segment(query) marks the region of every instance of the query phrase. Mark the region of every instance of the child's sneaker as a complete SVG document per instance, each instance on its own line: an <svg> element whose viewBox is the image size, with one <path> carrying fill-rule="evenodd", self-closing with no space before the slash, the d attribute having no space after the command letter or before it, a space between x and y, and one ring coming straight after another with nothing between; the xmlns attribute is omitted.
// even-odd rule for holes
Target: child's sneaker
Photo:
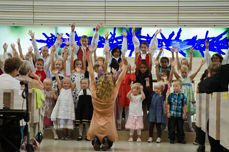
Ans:
<svg viewBox="0 0 229 152"><path fill-rule="evenodd" d="M156 141L156 143L160 143L161 142L161 138L159 136Z"/></svg>
<svg viewBox="0 0 229 152"><path fill-rule="evenodd" d="M59 139L57 135L54 135L54 140L58 140Z"/></svg>
<svg viewBox="0 0 229 152"><path fill-rule="evenodd" d="M141 142L141 138L139 136L136 141L139 142Z"/></svg>
<svg viewBox="0 0 229 152"><path fill-rule="evenodd" d="M133 137L129 137L128 142L133 142Z"/></svg>
<svg viewBox="0 0 229 152"><path fill-rule="evenodd" d="M83 139L82 136L79 136L77 139L77 141L81 141Z"/></svg>
<svg viewBox="0 0 229 152"><path fill-rule="evenodd" d="M150 136L147 142L149 143L153 142L153 138L151 137Z"/></svg>

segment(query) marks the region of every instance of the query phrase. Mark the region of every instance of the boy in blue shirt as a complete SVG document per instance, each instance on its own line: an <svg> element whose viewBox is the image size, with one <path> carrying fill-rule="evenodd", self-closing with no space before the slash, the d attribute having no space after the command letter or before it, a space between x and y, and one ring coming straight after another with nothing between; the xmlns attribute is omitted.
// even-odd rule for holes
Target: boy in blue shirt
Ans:
<svg viewBox="0 0 229 152"><path fill-rule="evenodd" d="M180 80L177 80L173 82L173 86L174 92L171 93L168 97L167 107L168 127L170 143L173 144L174 144L175 136L175 128L177 128L178 142L179 143L185 144L186 143L184 139L184 130L183 128L184 124L184 120L186 117L186 110L187 100L185 96L181 91L182 83Z"/></svg>

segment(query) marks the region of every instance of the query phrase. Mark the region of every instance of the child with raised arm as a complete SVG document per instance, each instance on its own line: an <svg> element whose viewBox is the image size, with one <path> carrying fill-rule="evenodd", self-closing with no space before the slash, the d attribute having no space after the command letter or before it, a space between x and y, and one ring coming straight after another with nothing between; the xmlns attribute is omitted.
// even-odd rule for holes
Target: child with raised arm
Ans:
<svg viewBox="0 0 229 152"><path fill-rule="evenodd" d="M77 100L78 100L78 103L76 111L76 124L79 125L79 135L77 139L79 141L83 139L83 131L83 130L85 126L85 134L87 135L88 130L92 116L93 112L93 107L92 103L91 92L89 88L89 79L87 78L83 78L80 83L81 90L79 92ZM87 137L84 138L86 141L87 139Z"/></svg>
<svg viewBox="0 0 229 152"><path fill-rule="evenodd" d="M186 117L186 110L187 100L185 96L181 91L182 86L182 82L180 80L176 80L173 82L173 86L174 92L173 92L168 96L167 109L168 124L168 128L169 134L170 144L174 144L175 138L175 129L177 128L178 143L186 144L184 143L186 143L184 139L185 136L184 131L184 120Z"/></svg>
<svg viewBox="0 0 229 152"><path fill-rule="evenodd" d="M63 129L64 133L64 135L63 139L71 139L72 131L74 127L74 123L73 122L75 119L74 103L73 101L72 92L75 88L75 83L72 84L70 78L64 78L61 83L59 76L59 71L57 70L55 71L56 75L56 76L58 87L60 91L60 95L58 96L56 104L51 115L51 120L53 121L55 130L56 129Z"/></svg>
<svg viewBox="0 0 229 152"><path fill-rule="evenodd" d="M83 78L88 77L88 72L86 70L86 50L83 50L83 60L82 60L78 58L74 60L74 49L75 51L74 45L71 45L71 57L70 61L71 77L72 82L76 83L76 86L74 91L73 92L73 99L75 104L75 108L77 108L77 97L80 90L80 83Z"/></svg>
<svg viewBox="0 0 229 152"><path fill-rule="evenodd" d="M59 58L55 60L54 57L55 59L54 55L56 50L56 47L54 46L52 46L51 51L51 69L52 73L51 78L52 76L53 85L52 87L58 96L59 92L58 84L57 82L56 71L58 71L58 77L60 80L61 82L64 79L65 75L66 67L67 53L65 53L64 58L65 59Z"/></svg>
<svg viewBox="0 0 229 152"><path fill-rule="evenodd" d="M192 65L193 51L194 51L192 47L189 51L190 55L190 61L189 63L187 58L182 58L180 62L179 59L178 52L178 48L175 48L176 55L177 67L178 71L182 70L181 69L181 66L184 65L186 65L188 68L190 73L191 70L192 72Z"/></svg>
<svg viewBox="0 0 229 152"><path fill-rule="evenodd" d="M204 65L205 61L203 59L200 65L196 71L197 72L195 72L189 76L188 77L189 70L187 66L186 65L182 65L181 68L181 75L180 77L174 68L174 74L177 79L181 80L182 84L182 90L181 90L184 94L187 99L187 117L189 125L189 128L192 133L194 131L192 126L191 115L195 114L195 110L196 110L195 106L194 91L193 93L192 82L193 80L200 70L203 65Z"/></svg>
<svg viewBox="0 0 229 152"><path fill-rule="evenodd" d="M169 65L170 62L168 57L161 57L160 62L160 64L158 66L159 71L159 75L161 75L162 71L166 70L171 71L171 65ZM157 57L156 58L155 62L158 61L159 61L160 56L163 51L163 47L162 49L161 47ZM174 48L171 49L172 57L171 61L174 61Z"/></svg>
<svg viewBox="0 0 229 152"><path fill-rule="evenodd" d="M206 60L207 66L208 66L213 62L220 62L222 64L229 64L229 41L228 44L228 50L225 56L223 58L221 54L217 53L216 53L211 56L209 52L209 43L206 39L205 43L205 47L206 47L204 59Z"/></svg>
<svg viewBox="0 0 229 152"><path fill-rule="evenodd" d="M134 130L137 130L137 134L138 136L137 141L140 142L141 142L141 130L144 128L143 119L142 101L145 99L145 95L143 91L143 86L139 83L135 83L131 86L131 90L128 92L127 97L130 101L129 109L129 113L127 121L125 127L126 129L130 129L130 133L129 134L130 136L128 141L131 142L133 141Z"/></svg>
<svg viewBox="0 0 229 152"><path fill-rule="evenodd" d="M151 70L152 65L151 61L152 63L152 58L158 46L157 36L160 32L161 34L161 29L156 31L154 36L150 43L149 47L147 42L143 42L142 41L141 46L139 41L135 34L135 26L132 30L133 40L135 52L135 63L137 67L139 67L141 62L141 61L145 61L150 70ZM147 52L149 48L149 53L147 53ZM139 46L140 46L140 50L139 51Z"/></svg>
<svg viewBox="0 0 229 152"><path fill-rule="evenodd" d="M109 64L111 70L112 68L115 69L117 71L118 71L120 66L121 60L121 55L124 55L125 56L126 51L127 53L127 37L126 39L127 33L125 32L124 31L123 36L122 48L121 50L119 46L118 48L118 46L112 49L111 54L109 58L108 64ZM106 49L106 46L109 46L108 37L106 37L105 46Z"/></svg>
<svg viewBox="0 0 229 152"><path fill-rule="evenodd" d="M78 59L83 59L83 48L87 52L89 51L88 47L90 44L89 39L86 35L82 35L79 43L80 45L81 46L76 45L75 38L75 24L72 24L71 26L70 43L70 47L73 43L75 49L74 52L76 54L77 54ZM95 48L95 45L96 47L99 40L99 32L98 32L99 30L102 26L101 22L100 24L99 22L96 26L94 35L93 36L91 44L92 48Z"/></svg>

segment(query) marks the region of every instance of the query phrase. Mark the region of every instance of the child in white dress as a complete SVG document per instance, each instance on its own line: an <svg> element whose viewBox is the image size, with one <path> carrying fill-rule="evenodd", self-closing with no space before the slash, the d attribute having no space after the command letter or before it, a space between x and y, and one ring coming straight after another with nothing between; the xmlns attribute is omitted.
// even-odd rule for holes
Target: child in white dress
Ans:
<svg viewBox="0 0 229 152"><path fill-rule="evenodd" d="M72 91L73 91L75 87L75 83L72 84L70 79L68 78L64 78L61 83L59 78L58 75L58 70L56 73L57 83L58 81L58 87L60 91L60 94L58 98L55 106L51 115L51 119L53 122L55 130L56 129L60 129L58 128L64 129L64 135L63 139L70 139L72 131L74 127L73 122L75 119L74 104L72 95Z"/></svg>
<svg viewBox="0 0 229 152"><path fill-rule="evenodd" d="M127 122L125 126L128 129L130 129L130 136L128 141L133 141L133 138L134 130L137 130L137 134L138 136L137 141L140 142L141 142L141 131L144 127L143 122L143 117L142 102L145 98L145 95L143 91L143 87L140 83L137 83L133 84L130 91L128 92L127 97L128 98L130 99L129 109L129 113Z"/></svg>

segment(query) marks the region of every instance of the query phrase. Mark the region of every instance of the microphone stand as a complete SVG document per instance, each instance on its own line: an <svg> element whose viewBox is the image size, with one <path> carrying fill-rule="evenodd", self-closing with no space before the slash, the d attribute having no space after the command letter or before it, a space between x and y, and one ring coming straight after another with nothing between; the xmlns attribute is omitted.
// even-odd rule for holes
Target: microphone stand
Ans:
<svg viewBox="0 0 229 152"><path fill-rule="evenodd" d="M28 103L29 105L28 98L28 93L29 91L28 86L28 82L21 82L21 86L23 84L25 87L22 93L22 96L25 100L26 98L26 117L24 119L26 123L26 126L25 126L27 134L27 138L26 151L29 152L34 152L34 150L32 144L30 144L30 138L29 127L28 125L30 117L29 114L29 108Z"/></svg>

